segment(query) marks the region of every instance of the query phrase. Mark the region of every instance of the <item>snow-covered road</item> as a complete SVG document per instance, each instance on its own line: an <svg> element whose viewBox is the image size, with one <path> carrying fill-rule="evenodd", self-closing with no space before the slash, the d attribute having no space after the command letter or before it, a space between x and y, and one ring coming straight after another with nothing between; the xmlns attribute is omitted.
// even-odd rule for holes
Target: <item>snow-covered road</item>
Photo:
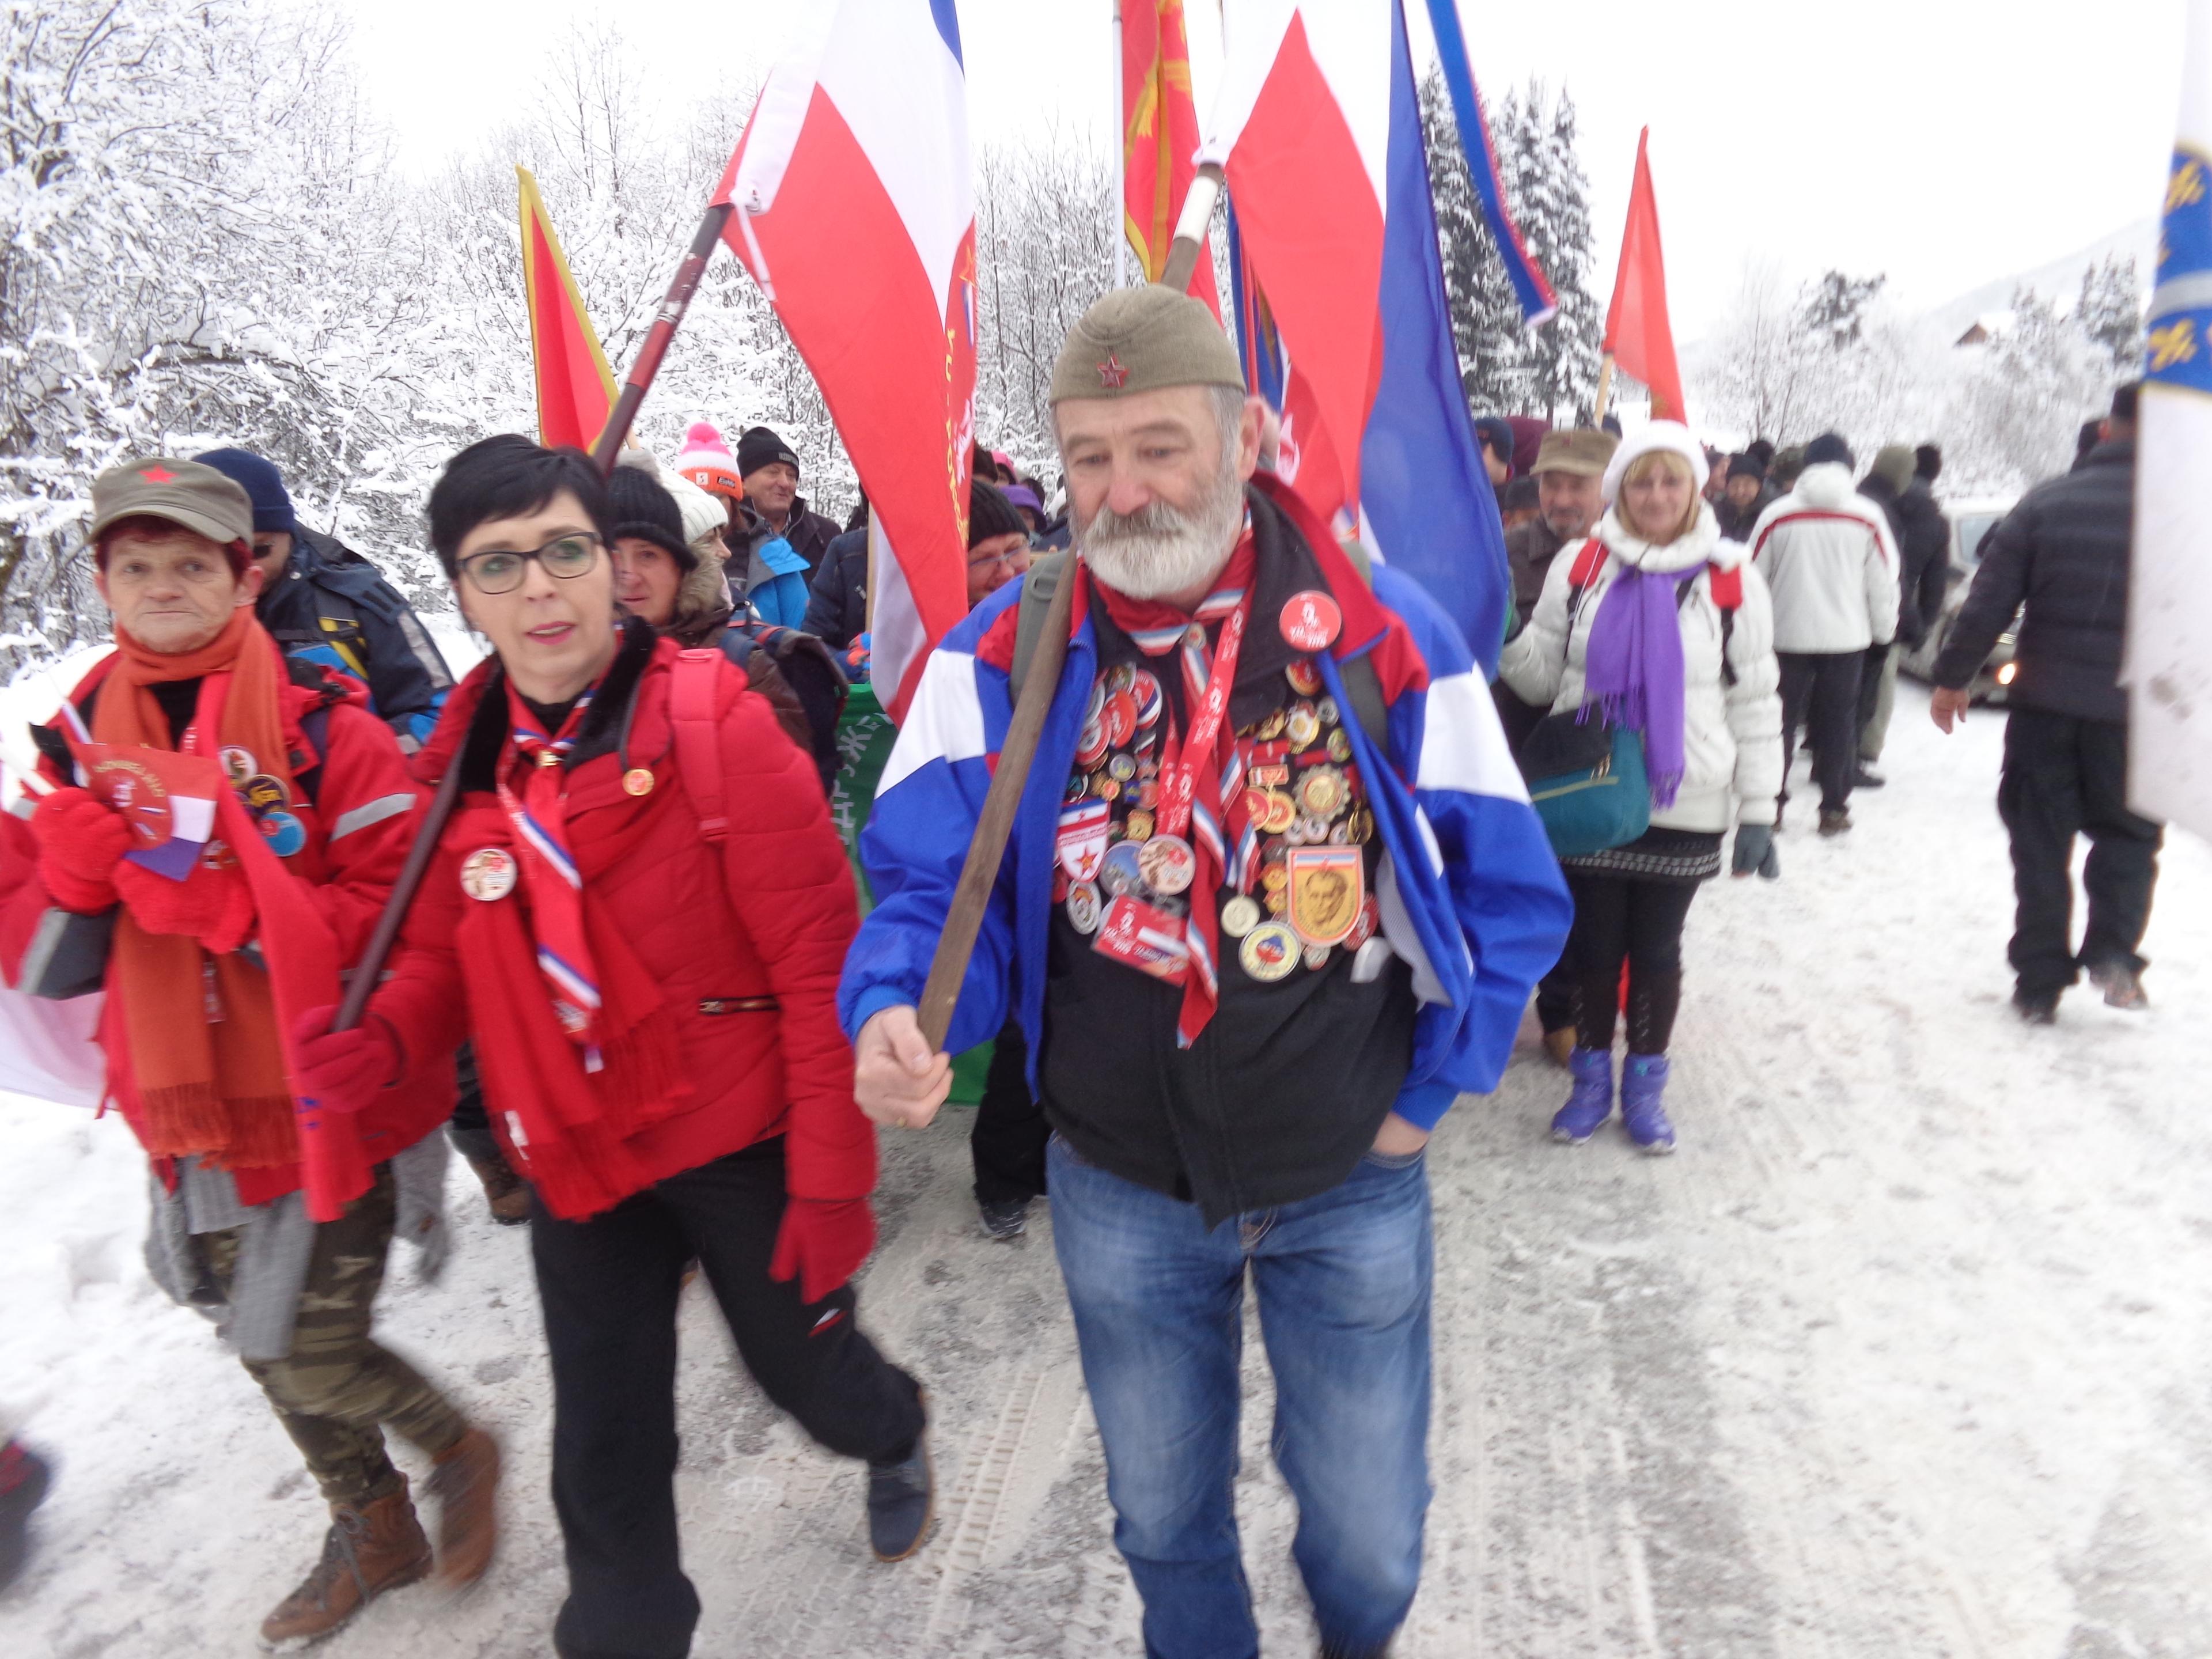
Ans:
<svg viewBox="0 0 2212 1659"><path fill-rule="evenodd" d="M1901 687L1886 791L1861 797L1856 832L1836 844L1785 835L1782 884L1716 882L1692 913L1676 1068L1680 1156L1644 1161L1612 1133L1575 1151L1542 1139L1565 1081L1527 1046L1496 1097L1462 1102L1431 1152L1439 1231L1435 1499L1424 1587L1399 1650L1405 1659L1680 1656L1685 1659L2177 1659L2212 1650L2212 850L2171 837L2149 941L2151 1012L2123 1017L2077 991L2053 1030L2024 1030L2007 1008L2010 878L1992 800L2002 719L1982 713L1948 743ZM1134 1597L1111 1544L1102 1474L1047 1229L1010 1248L976 1236L957 1113L933 1132L887 1143L883 1245L864 1285L866 1322L932 1389L943 1501L936 1539L911 1563L878 1567L866 1553L856 1472L805 1445L745 1380L708 1304L687 1302L682 1396L687 1564L706 1604L696 1651L713 1656L1087 1656L1137 1652ZM0 1650L60 1657L246 1654L257 1621L313 1559L323 1521L290 1444L202 1321L165 1303L139 1266L142 1167L120 1124L10 1101L0 1109L0 1402L60 1467L30 1571L0 1603ZM545 1485L549 1393L523 1237L489 1227L458 1169L459 1238L442 1285L420 1285L403 1252L385 1301L387 1334L505 1434L512 1469L506 1549L484 1586L455 1606L410 1589L374 1607L325 1652L422 1659L543 1654L563 1576ZM1285 1494L1265 1454L1269 1388L1251 1340L1241 1514L1271 1654L1310 1652Z"/></svg>

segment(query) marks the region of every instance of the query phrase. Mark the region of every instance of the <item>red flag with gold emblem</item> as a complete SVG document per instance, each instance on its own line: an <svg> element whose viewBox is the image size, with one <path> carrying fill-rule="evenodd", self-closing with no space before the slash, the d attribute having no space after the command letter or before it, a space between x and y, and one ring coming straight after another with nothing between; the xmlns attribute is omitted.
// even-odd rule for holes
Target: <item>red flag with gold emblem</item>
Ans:
<svg viewBox="0 0 2212 1659"><path fill-rule="evenodd" d="M617 397L614 377L585 308L532 173L518 166L521 246L542 443L549 447L573 447L589 452L603 430Z"/></svg>
<svg viewBox="0 0 2212 1659"><path fill-rule="evenodd" d="M1121 53L1125 233L1148 282L1159 280L1167 263L1175 228L1194 174L1199 130L1193 94L1183 0L1123 0ZM1209 239L1192 276L1188 292L1221 316Z"/></svg>

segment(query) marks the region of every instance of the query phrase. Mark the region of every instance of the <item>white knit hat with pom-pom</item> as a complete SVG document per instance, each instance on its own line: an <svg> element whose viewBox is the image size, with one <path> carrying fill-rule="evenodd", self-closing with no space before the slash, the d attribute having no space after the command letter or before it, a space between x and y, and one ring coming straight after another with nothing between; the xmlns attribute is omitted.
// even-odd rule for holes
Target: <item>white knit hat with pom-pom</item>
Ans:
<svg viewBox="0 0 2212 1659"><path fill-rule="evenodd" d="M732 501L744 499L744 490L735 457L715 426L704 420L693 422L687 430L684 446L675 459L674 471L709 493Z"/></svg>

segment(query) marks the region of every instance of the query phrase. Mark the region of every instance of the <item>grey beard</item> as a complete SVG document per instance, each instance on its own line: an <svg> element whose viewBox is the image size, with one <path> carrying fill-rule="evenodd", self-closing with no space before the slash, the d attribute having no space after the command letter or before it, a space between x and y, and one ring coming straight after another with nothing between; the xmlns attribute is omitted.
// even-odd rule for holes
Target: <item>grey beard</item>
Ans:
<svg viewBox="0 0 2212 1659"><path fill-rule="evenodd" d="M1208 581L1227 561L1243 523L1244 507L1243 483L1235 472L1234 454L1197 510L1188 514L1158 500L1125 517L1103 506L1090 522L1077 529L1073 541L1091 568L1104 584L1131 599L1154 599L1186 592Z"/></svg>

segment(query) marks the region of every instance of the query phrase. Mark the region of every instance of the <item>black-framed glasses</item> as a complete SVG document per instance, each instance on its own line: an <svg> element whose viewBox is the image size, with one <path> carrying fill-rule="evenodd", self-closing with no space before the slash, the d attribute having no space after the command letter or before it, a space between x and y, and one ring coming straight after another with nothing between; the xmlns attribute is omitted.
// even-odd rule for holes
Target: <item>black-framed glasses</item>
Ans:
<svg viewBox="0 0 2212 1659"><path fill-rule="evenodd" d="M593 568L601 544L600 537L592 532L572 532L529 551L493 550L473 555L459 561L458 568L477 591L489 596L513 592L523 580L528 562L538 562L550 576L560 580L574 580Z"/></svg>

